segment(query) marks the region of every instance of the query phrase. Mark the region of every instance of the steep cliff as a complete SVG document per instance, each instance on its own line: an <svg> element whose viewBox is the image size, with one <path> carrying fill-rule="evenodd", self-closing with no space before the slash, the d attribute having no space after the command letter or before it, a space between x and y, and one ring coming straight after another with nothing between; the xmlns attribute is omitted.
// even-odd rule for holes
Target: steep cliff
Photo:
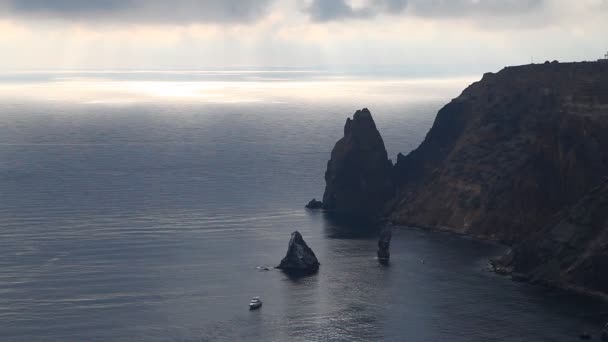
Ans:
<svg viewBox="0 0 608 342"><path fill-rule="evenodd" d="M406 156L400 154L394 168L387 158L383 142L368 110L359 111L345 126L345 137L336 144L326 174L325 209L355 213L387 213L393 223L449 230L504 242L515 246L511 253L497 262L496 267L522 279L564 287L576 287L608 294L608 276L601 272L608 267L608 183L604 181L608 174L608 62L554 63L508 67L495 74L489 73L440 110L431 129L419 147Z"/></svg>
<svg viewBox="0 0 608 342"><path fill-rule="evenodd" d="M391 218L396 223L447 229L510 243L518 242L548 224L555 213L571 205L598 184L608 173L608 63L552 63L505 68L496 74L485 74L482 80L470 86L457 98L440 110L432 128L421 145L407 156L400 155L393 171L398 194L389 205L392 213Z"/></svg>
<svg viewBox="0 0 608 342"><path fill-rule="evenodd" d="M572 207L555 216L555 222L528 238L522 243L513 248L509 254L495 262L495 268L513 274L515 278L560 287L581 289L608 294L608 275L605 271L608 267L608 180L601 185L591 191Z"/></svg>
<svg viewBox="0 0 608 342"><path fill-rule="evenodd" d="M392 196L394 191L391 175L393 165L387 156L387 152L382 138L368 109L356 111L352 119L347 119L344 129L344 137L337 142L331 154L331 159L328 163L327 170L325 175L326 187L323 199L323 209L336 212L354 214L377 215Z"/></svg>

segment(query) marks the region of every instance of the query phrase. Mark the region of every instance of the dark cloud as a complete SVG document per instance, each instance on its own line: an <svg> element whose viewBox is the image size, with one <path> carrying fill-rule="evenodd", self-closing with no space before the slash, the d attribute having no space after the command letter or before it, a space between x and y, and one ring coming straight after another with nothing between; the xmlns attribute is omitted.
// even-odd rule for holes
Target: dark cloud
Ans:
<svg viewBox="0 0 608 342"><path fill-rule="evenodd" d="M13 0L11 1L0 1L9 12L28 14L45 14L64 15L66 16L102 12L111 12L128 8L133 2L129 0L86 0L82 1L58 0L51 1L45 0Z"/></svg>
<svg viewBox="0 0 608 342"><path fill-rule="evenodd" d="M58 19L71 21L135 23L145 22L158 23L186 24L199 22L226 23L244 23L253 22L267 15L271 6L274 2L286 0L0 0L0 16L39 19ZM305 2L303 9L310 19L317 22L372 18L381 15L405 15L428 17L469 17L473 16L500 17L527 12L540 8L546 0L298 0ZM605 7L608 0L601 0Z"/></svg>
<svg viewBox="0 0 608 342"><path fill-rule="evenodd" d="M354 7L351 0L311 0L304 9L313 21L323 22L327 21L349 19L362 19L374 17L381 14L398 15L406 13L413 16L438 17L461 17L481 15L494 16L504 16L512 14L523 13L542 7L545 0L368 0L358 7Z"/></svg>
<svg viewBox="0 0 608 342"><path fill-rule="evenodd" d="M410 2L411 9L414 14L422 16L447 17L457 17L478 15L503 16L529 12L541 8L545 0L452 0L448 1L436 0L419 0Z"/></svg>
<svg viewBox="0 0 608 342"><path fill-rule="evenodd" d="M322 22L345 19L358 18L367 18L375 15L373 9L368 7L360 8L355 8L345 0L314 0L305 8L306 12L310 15L311 19L315 21Z"/></svg>
<svg viewBox="0 0 608 342"><path fill-rule="evenodd" d="M408 4L408 0L375 0L373 3L377 10L390 13L401 13L407 8Z"/></svg>
<svg viewBox="0 0 608 342"><path fill-rule="evenodd" d="M0 0L0 16L20 17L37 19L44 18L79 21L81 20L107 22L132 22L173 23L184 24L201 22L228 23L252 22L265 16L274 0Z"/></svg>

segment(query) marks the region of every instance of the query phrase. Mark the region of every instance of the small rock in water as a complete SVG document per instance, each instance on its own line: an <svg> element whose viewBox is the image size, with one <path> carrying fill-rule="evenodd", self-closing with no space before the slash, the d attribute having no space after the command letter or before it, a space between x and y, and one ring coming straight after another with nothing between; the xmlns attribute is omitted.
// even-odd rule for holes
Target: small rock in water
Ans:
<svg viewBox="0 0 608 342"><path fill-rule="evenodd" d="M592 338L591 334L587 333L588 332L584 332L579 335L580 340L581 339L584 340L588 340L592 339Z"/></svg>
<svg viewBox="0 0 608 342"><path fill-rule="evenodd" d="M319 201L315 199L312 199L306 206L307 209L315 210L322 209L323 207L323 202Z"/></svg>
<svg viewBox="0 0 608 342"><path fill-rule="evenodd" d="M292 233L288 248L287 254L276 268L282 270L287 273L296 274L311 274L317 272L320 264L311 248L307 245L302 236L297 230L296 232Z"/></svg>
<svg viewBox="0 0 608 342"><path fill-rule="evenodd" d="M381 232L380 237L378 243L378 250L377 254L378 258L381 263L388 263L390 256L390 244L392 236L392 228L386 228Z"/></svg>

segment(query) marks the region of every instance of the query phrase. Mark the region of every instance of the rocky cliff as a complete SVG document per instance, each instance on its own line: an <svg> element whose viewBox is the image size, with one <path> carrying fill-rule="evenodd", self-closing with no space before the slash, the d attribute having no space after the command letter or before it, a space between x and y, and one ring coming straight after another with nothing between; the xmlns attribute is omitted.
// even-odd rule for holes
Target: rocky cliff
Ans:
<svg viewBox="0 0 608 342"><path fill-rule="evenodd" d="M510 243L515 243L548 224L555 213L571 205L598 184L608 173L608 63L550 63L506 68L495 74L485 74L482 80L470 86L457 98L441 109L432 128L421 145L407 156L399 155L394 171L394 181L397 185L397 195L391 204L392 220L398 223L447 229Z"/></svg>
<svg viewBox="0 0 608 342"><path fill-rule="evenodd" d="M560 286L578 286L608 293L608 278L599 271L607 266L608 232L606 226L608 187L605 183L597 188L608 175L608 63L595 62L553 63L508 67L497 73L488 73L440 110L431 129L419 147L406 156L400 154L395 166L391 167L382 140L368 111L360 111L346 124L344 137L336 144L326 174L325 209L354 213L387 213L393 223L449 230L516 245L512 252L498 264L523 278Z"/></svg>
<svg viewBox="0 0 608 342"><path fill-rule="evenodd" d="M325 176L326 187L323 199L323 209L331 211L343 213L373 215L379 213L389 199L393 196L394 190L391 174L393 166L387 156L387 152L382 138L368 109L356 111L352 119L347 119L344 129L344 137L337 142L331 153L331 159L328 163Z"/></svg>
<svg viewBox="0 0 608 342"><path fill-rule="evenodd" d="M554 286L608 294L608 275L605 271L608 267L608 180L601 185L591 191L574 205L558 214L552 223L513 248L509 254L495 262L495 266L498 270L513 274L514 278Z"/></svg>

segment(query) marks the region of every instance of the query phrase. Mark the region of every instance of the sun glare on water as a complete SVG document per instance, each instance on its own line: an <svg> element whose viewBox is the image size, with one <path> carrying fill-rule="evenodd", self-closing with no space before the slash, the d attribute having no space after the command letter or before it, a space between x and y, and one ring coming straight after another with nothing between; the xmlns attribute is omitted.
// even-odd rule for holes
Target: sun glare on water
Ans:
<svg viewBox="0 0 608 342"><path fill-rule="evenodd" d="M176 97L193 98L201 96L202 91L205 87L199 83L171 82L130 82L126 84L127 90L137 94L161 97Z"/></svg>
<svg viewBox="0 0 608 342"><path fill-rule="evenodd" d="M49 79L31 81L26 78L17 82L0 78L0 99L17 99L88 104L126 104L144 102L236 103L248 103L257 102L278 103L289 102L295 99L311 101L365 99L372 103L376 100L389 101L405 101L409 98L419 100L435 96L444 96L445 91L453 92L474 80L474 78L442 79L429 80L419 79L400 79L388 80L364 79L352 77L331 77L304 79L265 79L245 77L241 80L198 80L192 81L172 80L151 80L121 79L121 75L110 77L89 74L76 77L58 75Z"/></svg>

